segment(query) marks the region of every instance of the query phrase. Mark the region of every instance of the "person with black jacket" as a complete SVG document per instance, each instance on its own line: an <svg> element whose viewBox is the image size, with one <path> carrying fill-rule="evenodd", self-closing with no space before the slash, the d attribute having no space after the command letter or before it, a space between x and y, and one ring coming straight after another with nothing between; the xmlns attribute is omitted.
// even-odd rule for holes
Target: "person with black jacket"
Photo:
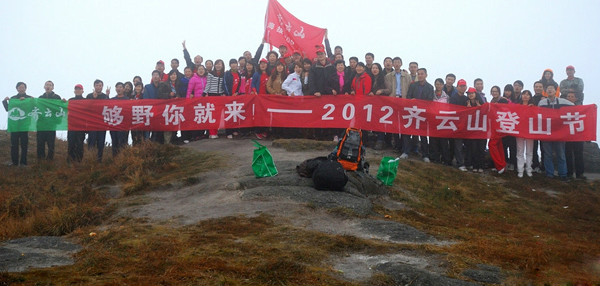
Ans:
<svg viewBox="0 0 600 286"><path fill-rule="evenodd" d="M533 172L540 172L544 171L543 160L544 153L542 149L541 140L534 140L533 149L533 153L532 164ZM533 105L537 106L542 98L544 98L543 93L544 88L543 87L543 83L540 81L536 81L534 84L534 95L532 99ZM538 146L541 154L541 159L538 153Z"/></svg>
<svg viewBox="0 0 600 286"><path fill-rule="evenodd" d="M106 130L99 131L95 130L93 131L88 131L88 149L97 148L97 161L101 163L105 144ZM86 99L99 100L109 99L108 95L106 95L110 93L110 88L106 89L107 94L102 92L103 86L103 81L98 79L94 80L94 91L86 96Z"/></svg>
<svg viewBox="0 0 600 286"><path fill-rule="evenodd" d="M81 162L83 158L84 152L85 131L74 131L70 130L67 133L68 149L68 153L67 162ZM84 100L83 93L83 87L81 84L77 84L74 88L75 97L69 99L69 101L76 100Z"/></svg>
<svg viewBox="0 0 600 286"><path fill-rule="evenodd" d="M19 166L17 165L26 166L27 164L28 136L28 131L22 131L20 132L10 132L11 150L11 154L12 166ZM23 100L27 98L33 98L26 94L27 85L23 82L19 82L16 84L16 88L19 93L11 97L6 97L2 102L4 107L6 111L10 113L8 109L8 105L10 100ZM19 158L19 145L21 150L21 155Z"/></svg>
<svg viewBox="0 0 600 286"><path fill-rule="evenodd" d="M317 56L316 63L312 66L311 71L309 74L309 94L319 96L326 94L330 94L328 93L331 92L326 90L328 80L331 75L335 73L335 69L328 60L323 49L317 49Z"/></svg>
<svg viewBox="0 0 600 286"><path fill-rule="evenodd" d="M386 95L385 92L386 87L385 86L385 77L386 73L383 71L382 66L378 63L374 63L371 68L372 82L372 87L371 92L367 95Z"/></svg>
<svg viewBox="0 0 600 286"><path fill-rule="evenodd" d="M427 75L427 70L424 68L419 68L417 72L417 81L410 84L407 94L407 99L418 99L428 101L433 101L434 95L434 89L432 85L426 81ZM430 162L429 155L429 151L428 140L427 136L419 136L420 142L420 148L423 161L428 163ZM407 158L413 146L413 142L411 139L411 135L405 134L401 135L403 142L403 153L400 158L404 159Z"/></svg>
<svg viewBox="0 0 600 286"><path fill-rule="evenodd" d="M350 94L351 90L352 75L344 70L346 69L343 59L335 62L336 72L332 73L329 77L327 82L325 90L327 94L337 95L340 94Z"/></svg>
<svg viewBox="0 0 600 286"><path fill-rule="evenodd" d="M203 61L203 57L199 55L194 56L194 61L191 60L191 57L186 47L186 43L185 39L182 43L183 48L184 58L186 62L186 66L191 68L193 70L193 74L197 72L197 68L202 65Z"/></svg>
<svg viewBox="0 0 600 286"><path fill-rule="evenodd" d="M37 156L38 160L45 159L49 160L53 160L54 154L56 135L56 130L47 131L49 130L37 130ZM44 84L45 93L38 98L61 100L61 97L53 92L54 87L54 83L51 81L46 81L45 86ZM48 151L47 156L45 150L46 144L48 147Z"/></svg>
<svg viewBox="0 0 600 286"><path fill-rule="evenodd" d="M111 140L112 144L112 154L113 158L117 156L119 152L123 147L127 146L128 142L129 132L127 131L110 131ZM125 96L124 91L124 84L121 82L117 82L115 86L115 90L117 95L110 99L117 100L129 100L129 97ZM175 73L175 71L171 71L171 73Z"/></svg>
<svg viewBox="0 0 600 286"><path fill-rule="evenodd" d="M465 94L467 88L465 79L459 79L456 89L457 92L452 95L450 95L450 99L449 103L452 104L462 106L466 106L468 98ZM457 165L459 170L465 172L468 170L465 166L463 147L463 140L464 139L460 138L453 139L454 145L454 157L456 160Z"/></svg>

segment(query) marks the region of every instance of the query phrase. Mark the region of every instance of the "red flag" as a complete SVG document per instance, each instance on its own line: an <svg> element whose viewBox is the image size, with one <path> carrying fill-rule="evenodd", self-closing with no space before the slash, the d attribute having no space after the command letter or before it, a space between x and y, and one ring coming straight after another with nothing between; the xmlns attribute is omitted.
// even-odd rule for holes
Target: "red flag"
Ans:
<svg viewBox="0 0 600 286"><path fill-rule="evenodd" d="M312 59L316 57L316 45L321 45L326 31L326 29L313 26L298 19L281 6L277 0L269 0L267 11L265 17L265 31L264 40L272 46L278 47L283 44L287 46L290 53L296 50L301 52L304 56Z"/></svg>

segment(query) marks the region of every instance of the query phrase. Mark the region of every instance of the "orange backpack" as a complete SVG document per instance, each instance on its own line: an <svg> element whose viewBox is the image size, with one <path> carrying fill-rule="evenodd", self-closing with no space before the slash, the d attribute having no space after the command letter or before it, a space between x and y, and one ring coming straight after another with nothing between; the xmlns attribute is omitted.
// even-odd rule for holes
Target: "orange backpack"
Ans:
<svg viewBox="0 0 600 286"><path fill-rule="evenodd" d="M360 129L351 128L347 128L343 137L338 144L336 155L337 159L345 170L354 171L358 170L362 170L362 158L364 154L364 149L362 141L362 133Z"/></svg>

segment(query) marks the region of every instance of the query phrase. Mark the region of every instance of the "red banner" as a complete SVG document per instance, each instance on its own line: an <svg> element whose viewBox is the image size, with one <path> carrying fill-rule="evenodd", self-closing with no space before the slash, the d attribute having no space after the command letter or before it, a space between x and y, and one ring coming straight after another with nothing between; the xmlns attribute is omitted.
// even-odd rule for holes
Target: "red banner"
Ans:
<svg viewBox="0 0 600 286"><path fill-rule="evenodd" d="M267 11L265 17L265 31L264 40L272 46L278 47L284 43L290 52L297 50L303 52L305 57L312 58L316 57L316 50L315 45L322 45L326 30L306 23L300 20L290 13L275 0L269 0Z"/></svg>
<svg viewBox="0 0 600 286"><path fill-rule="evenodd" d="M296 97L265 95L244 95L239 96L206 97L189 99L155 100L90 100L70 101L68 107L69 130L148 130L161 131L196 130L252 127L256 126L271 127L336 128L356 127L365 130L449 138L463 138L478 139L489 138L493 133L533 139L564 141L596 141L597 105L570 106L554 109L508 104L488 104L471 108L427 101L403 99L384 96L368 96L359 98L349 95L325 96L300 96Z"/></svg>

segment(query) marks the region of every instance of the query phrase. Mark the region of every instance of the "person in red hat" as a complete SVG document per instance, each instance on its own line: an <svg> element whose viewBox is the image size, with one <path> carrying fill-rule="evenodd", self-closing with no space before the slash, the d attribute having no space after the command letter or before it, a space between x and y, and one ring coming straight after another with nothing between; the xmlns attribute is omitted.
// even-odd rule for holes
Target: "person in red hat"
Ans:
<svg viewBox="0 0 600 286"><path fill-rule="evenodd" d="M160 75L160 80L161 82L165 82L169 80L168 74L164 73L165 68L164 61L160 60L156 63L155 70L158 70Z"/></svg>
<svg viewBox="0 0 600 286"><path fill-rule="evenodd" d="M449 104L452 104L462 106L466 106L468 98L465 94L467 90L467 85L465 79L459 79L458 83L456 88L457 92L456 94L450 96ZM465 163L465 159L463 149L463 140L464 139L460 138L453 139L454 143L454 156L456 160L457 165L460 171L466 172L467 170Z"/></svg>
<svg viewBox="0 0 600 286"><path fill-rule="evenodd" d="M484 163L484 155L485 151L486 139L464 139L465 151L465 165L473 167L473 172L483 173ZM477 91L474 87L469 87L467 91L467 98L466 107L477 107L483 105L484 103L481 98L477 95Z"/></svg>
<svg viewBox="0 0 600 286"><path fill-rule="evenodd" d="M583 105L584 95L583 91L584 89L584 83L582 79L574 76L575 72L575 68L570 64L566 69L567 78L560 82L560 97L566 99L569 92L575 93L576 101L573 103L576 105Z"/></svg>
<svg viewBox="0 0 600 286"><path fill-rule="evenodd" d="M254 74L252 80L252 93L260 95L267 95L267 83L270 77L271 76L267 73L268 61L264 58L259 61L259 65L256 72ZM268 136L266 127L258 127L254 129L255 135L257 139L263 139Z"/></svg>
<svg viewBox="0 0 600 286"><path fill-rule="evenodd" d="M260 60L258 68L256 72L254 73L252 81L252 92L256 94L267 94L266 84L269 78L269 74L267 73L268 61L264 58Z"/></svg>
<svg viewBox="0 0 600 286"><path fill-rule="evenodd" d="M325 51L320 47L316 52L317 56L315 64L312 66L310 74L309 83L310 90L309 94L313 94L317 96L320 96L325 94L329 94L330 91L326 91L327 81L332 74L335 73L335 69L329 61L326 56Z"/></svg>

